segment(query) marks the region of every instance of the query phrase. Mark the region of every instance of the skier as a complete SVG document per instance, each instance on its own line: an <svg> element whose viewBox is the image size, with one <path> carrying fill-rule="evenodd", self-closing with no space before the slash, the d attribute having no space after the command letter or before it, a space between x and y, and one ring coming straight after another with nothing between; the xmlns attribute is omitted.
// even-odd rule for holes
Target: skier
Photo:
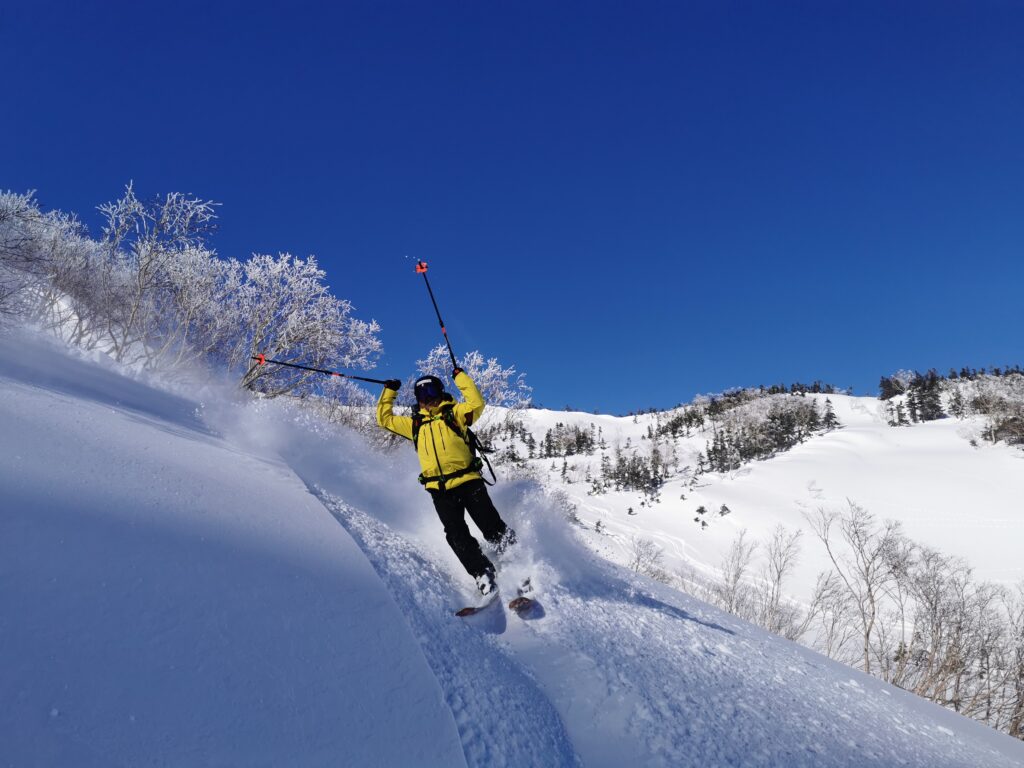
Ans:
<svg viewBox="0 0 1024 768"><path fill-rule="evenodd" d="M504 523L490 498L480 470L483 462L472 451L467 430L482 414L486 403L472 379L461 368L454 368L453 378L465 401L457 403L437 377L428 375L416 380L414 387L417 403L412 417L394 415L393 407L401 382L393 379L386 382L377 406L377 423L383 428L413 441L422 469L419 479L431 496L449 544L468 573L473 576L482 595L489 598L496 593L495 568L469 530L465 517L466 511L498 554L517 541L515 532Z"/></svg>

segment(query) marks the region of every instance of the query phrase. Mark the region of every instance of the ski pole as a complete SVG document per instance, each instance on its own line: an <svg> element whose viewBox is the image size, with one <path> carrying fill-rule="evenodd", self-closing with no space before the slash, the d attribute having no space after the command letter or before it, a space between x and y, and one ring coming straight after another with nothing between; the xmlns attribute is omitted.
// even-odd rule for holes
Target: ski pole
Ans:
<svg viewBox="0 0 1024 768"><path fill-rule="evenodd" d="M252 357L261 366L270 363L293 368L321 373L332 376L346 378L371 383L385 385L387 381L357 376L323 369L321 369L270 359L266 358L264 354L259 354Z"/></svg>
<svg viewBox="0 0 1024 768"><path fill-rule="evenodd" d="M439 321L440 326L446 342L454 368L458 368L458 364L453 350L435 298L428 279L427 274L428 267L427 263L421 260L416 263L416 272L423 275L424 280L433 305Z"/></svg>

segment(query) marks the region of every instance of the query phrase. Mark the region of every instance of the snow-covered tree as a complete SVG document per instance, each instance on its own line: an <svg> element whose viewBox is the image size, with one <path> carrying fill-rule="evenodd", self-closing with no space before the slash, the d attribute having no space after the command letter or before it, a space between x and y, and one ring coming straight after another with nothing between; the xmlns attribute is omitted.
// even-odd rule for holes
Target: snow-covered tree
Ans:
<svg viewBox="0 0 1024 768"><path fill-rule="evenodd" d="M850 501L847 509L841 512L819 508L815 514L805 516L815 536L822 542L836 573L843 583L856 610L861 641L861 660L863 671L870 674L873 657L872 644L875 638L880 614L880 606L894 577L890 556L904 538L899 524L891 521L879 524L871 513ZM838 545L834 530L838 526L842 543Z"/></svg>
<svg viewBox="0 0 1024 768"><path fill-rule="evenodd" d="M172 263L203 247L205 234L211 230L217 204L179 193L172 193L148 203L140 201L130 183L121 198L98 208L106 218L101 243L107 258L106 301L102 311L107 320L107 334L115 359L121 361L129 357L146 360L152 344L156 342L163 346L161 322L167 318L160 304L173 304Z"/></svg>
<svg viewBox="0 0 1024 768"><path fill-rule="evenodd" d="M488 404L514 409L526 408L530 403L532 388L525 383L525 373L518 373L514 366L503 367L496 358L486 358L478 351L471 351L460 358L459 365L473 380ZM450 391L454 390L451 359L446 345L440 344L431 350L425 359L417 361L417 370L424 375L434 375L441 379Z"/></svg>
<svg viewBox="0 0 1024 768"><path fill-rule="evenodd" d="M0 195L0 311L16 315L66 336L73 330L75 319L80 327L94 304L90 299L97 291L100 282L95 265L100 262L98 245L88 237L77 217L57 211L43 214L31 193L23 195L5 193Z"/></svg>
<svg viewBox="0 0 1024 768"><path fill-rule="evenodd" d="M975 415L982 415L988 417L989 423L986 433L986 438L994 442L1002 440L1012 444L1024 444L1024 374L1012 373L1001 377L991 376L982 376L965 385L965 396L968 402L967 413Z"/></svg>
<svg viewBox="0 0 1024 768"><path fill-rule="evenodd" d="M36 222L43 218L31 194L21 195L10 192L0 194L0 315L17 313L16 300L28 284L28 276L25 271L25 255L34 239Z"/></svg>
<svg viewBox="0 0 1024 768"><path fill-rule="evenodd" d="M879 399L886 400L906 392L916 375L915 372L907 370L900 370L888 377L881 377L879 389L880 390Z"/></svg>
<svg viewBox="0 0 1024 768"><path fill-rule="evenodd" d="M101 239L92 239L75 217L59 212L42 213L32 194L0 193L0 313L12 313L56 332L72 343L105 349L121 362L140 362L151 367L176 365L187 359L203 359L239 372L245 386L269 396L303 388L315 376L273 366L253 368L251 358L256 353L325 368L370 368L381 347L378 324L353 319L351 304L332 295L314 258L256 255L244 263L218 257L204 242L215 218L216 203L175 192L144 203L129 183L122 197L99 207L105 218ZM324 390L322 381L305 392Z"/></svg>
<svg viewBox="0 0 1024 768"><path fill-rule="evenodd" d="M741 529L723 557L720 566L720 579L715 588L717 595L716 603L729 612L747 619L752 618L755 606L754 597L746 582L746 576L758 544L747 540L747 529Z"/></svg>
<svg viewBox="0 0 1024 768"><path fill-rule="evenodd" d="M836 415L830 398L826 398L825 403L824 415L822 421L822 426L828 431L834 430L840 426L840 423Z"/></svg>
<svg viewBox="0 0 1024 768"><path fill-rule="evenodd" d="M784 599L785 590L784 585L787 578L792 572L799 556L801 531L788 531L780 524L773 530L763 546L765 561L762 568L755 612L755 622L772 632L796 640L801 632L800 612L798 607Z"/></svg>
<svg viewBox="0 0 1024 768"><path fill-rule="evenodd" d="M233 369L246 371L242 380L243 386L270 396L284 394L308 384L317 374L274 365L254 366L250 359L260 352L271 358L326 369L370 369L382 348L378 335L380 329L375 321L365 322L350 317L353 308L350 302L334 297L325 281L326 275L312 255L304 261L287 253L276 256L256 255L242 265L238 285L232 289L239 328L227 359Z"/></svg>
<svg viewBox="0 0 1024 768"><path fill-rule="evenodd" d="M668 577L663 568L664 553L662 549L652 541L635 536L630 538L627 567L635 573L663 582L668 582Z"/></svg>
<svg viewBox="0 0 1024 768"><path fill-rule="evenodd" d="M149 340L152 358L161 362L166 358L169 365L176 365L188 358L221 358L239 327L239 309L234 300L242 267L237 261L218 258L213 252L201 247L195 247L184 250L166 265L167 285L160 295L159 310L159 333Z"/></svg>

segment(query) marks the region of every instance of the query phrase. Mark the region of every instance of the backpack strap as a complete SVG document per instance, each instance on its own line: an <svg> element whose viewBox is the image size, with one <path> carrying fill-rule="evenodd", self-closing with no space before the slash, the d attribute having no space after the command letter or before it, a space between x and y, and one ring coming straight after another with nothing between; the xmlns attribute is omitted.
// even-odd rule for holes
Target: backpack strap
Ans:
<svg viewBox="0 0 1024 768"><path fill-rule="evenodd" d="M442 405L441 415L442 419L449 427L454 432L465 441L469 442L458 425L453 412L454 403L449 402ZM418 437L423 424L428 421L417 407L412 414L412 439L414 448L418 450Z"/></svg>
<svg viewBox="0 0 1024 768"><path fill-rule="evenodd" d="M420 430L424 422L424 418L417 408L415 409L412 418L412 441L415 449L418 450L418 439Z"/></svg>
<svg viewBox="0 0 1024 768"><path fill-rule="evenodd" d="M481 477L487 485L494 485L496 481L496 476L486 454L494 452L491 448L483 444L467 424L463 433L459 426L453 412L453 406L449 405L442 410L442 416L445 422L451 429L462 437L470 448L471 453L474 458L473 464L477 470L481 470L485 463L492 477L492 481L488 482L485 478Z"/></svg>

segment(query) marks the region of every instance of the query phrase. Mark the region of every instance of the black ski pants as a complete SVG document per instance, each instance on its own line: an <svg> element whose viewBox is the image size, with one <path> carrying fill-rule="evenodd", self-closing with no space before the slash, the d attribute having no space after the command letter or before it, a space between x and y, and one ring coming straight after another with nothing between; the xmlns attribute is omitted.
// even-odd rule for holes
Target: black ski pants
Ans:
<svg viewBox="0 0 1024 768"><path fill-rule="evenodd" d="M437 513L443 525L447 541L466 570L474 579L493 567L491 561L484 555L477 540L471 534L465 519L467 512L488 541L500 552L515 541L515 533L501 519L489 496L485 483L480 479L469 481L450 490L429 490Z"/></svg>

